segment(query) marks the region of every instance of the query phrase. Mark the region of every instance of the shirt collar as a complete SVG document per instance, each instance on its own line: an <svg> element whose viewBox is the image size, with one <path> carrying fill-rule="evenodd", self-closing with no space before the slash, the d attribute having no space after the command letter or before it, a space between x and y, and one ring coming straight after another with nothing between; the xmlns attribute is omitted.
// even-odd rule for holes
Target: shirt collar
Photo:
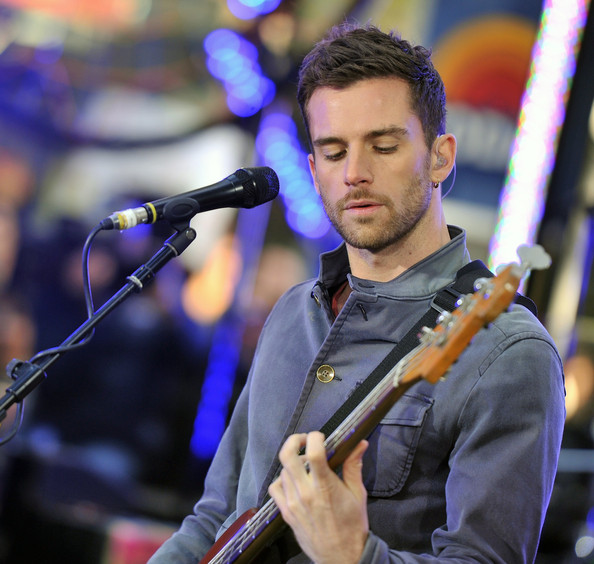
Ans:
<svg viewBox="0 0 594 564"><path fill-rule="evenodd" d="M458 270L471 260L466 245L466 232L461 228L454 226L448 226L451 239L447 244L414 265L393 280L386 282L376 282L358 278L350 274L350 268L345 243L333 250L320 255L320 272L319 281L328 289L335 287L348 278L353 289L368 294L404 297L423 297L430 296L453 280Z"/></svg>

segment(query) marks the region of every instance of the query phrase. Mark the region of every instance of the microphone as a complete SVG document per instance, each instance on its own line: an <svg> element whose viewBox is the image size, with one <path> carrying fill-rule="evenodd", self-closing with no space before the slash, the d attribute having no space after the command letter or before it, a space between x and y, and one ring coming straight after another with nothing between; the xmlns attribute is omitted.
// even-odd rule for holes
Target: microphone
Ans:
<svg viewBox="0 0 594 564"><path fill-rule="evenodd" d="M100 222L101 228L105 230L117 229L122 230L128 229L140 224L151 224L163 219L175 224L189 221L196 213L227 207L240 208L251 208L273 200L279 193L279 182L278 177L274 170L268 167L256 167L254 168L241 168L221 181L214 184L174 196L167 197L132 208L115 212Z"/></svg>

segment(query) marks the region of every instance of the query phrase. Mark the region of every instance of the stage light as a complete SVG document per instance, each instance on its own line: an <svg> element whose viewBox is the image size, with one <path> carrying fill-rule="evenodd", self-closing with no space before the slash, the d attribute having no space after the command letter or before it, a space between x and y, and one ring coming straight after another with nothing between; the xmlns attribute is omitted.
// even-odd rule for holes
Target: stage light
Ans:
<svg viewBox="0 0 594 564"><path fill-rule="evenodd" d="M289 115L281 110L271 112L262 118L259 131L256 140L256 148L265 165L269 166L277 172L282 189L280 193L285 205L287 224L295 231L306 238L319 239L328 233L330 225L324 212L314 187L309 170L307 155L301 147L297 134L297 126Z"/></svg>
<svg viewBox="0 0 594 564"><path fill-rule="evenodd" d="M518 126L512 148L508 171L500 199L499 218L489 249L489 266L493 269L500 265L517 261L516 249L523 244L533 244L543 214L549 178L554 164L559 135L564 119L566 105L575 69L577 55L587 15L589 2L585 0L575 0L563 2L545 0L540 25L533 52L530 74L522 101Z"/></svg>
<svg viewBox="0 0 594 564"><path fill-rule="evenodd" d="M244 118L254 115L274 99L276 92L275 84L271 80L264 76L258 62L258 50L254 45L233 31L226 29L219 29L210 33L205 39L203 44L207 57L206 63L210 73L216 78L222 82L227 94L227 105L234 114Z"/></svg>

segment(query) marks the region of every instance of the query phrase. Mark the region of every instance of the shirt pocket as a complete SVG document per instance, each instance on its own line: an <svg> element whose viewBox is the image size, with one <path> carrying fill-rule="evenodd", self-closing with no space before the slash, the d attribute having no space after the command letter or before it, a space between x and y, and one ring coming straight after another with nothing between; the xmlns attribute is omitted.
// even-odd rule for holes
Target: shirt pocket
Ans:
<svg viewBox="0 0 594 564"><path fill-rule="evenodd" d="M433 398L418 394L407 393L403 395L380 423L368 439L369 445L363 460L363 481L370 497L389 497L398 493L402 488L409 474L427 414L433 404Z"/></svg>

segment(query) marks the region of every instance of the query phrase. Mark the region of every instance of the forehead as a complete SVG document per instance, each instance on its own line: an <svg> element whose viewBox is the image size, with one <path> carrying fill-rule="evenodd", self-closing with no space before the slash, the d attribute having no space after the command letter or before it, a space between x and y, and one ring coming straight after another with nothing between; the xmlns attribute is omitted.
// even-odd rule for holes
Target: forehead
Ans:
<svg viewBox="0 0 594 564"><path fill-rule="evenodd" d="M320 87L314 91L307 105L307 113L312 140L324 136L340 134L347 131L353 133L359 131L363 133L388 127L399 127L422 132L421 122L413 112L410 100L409 84L400 79L391 77L361 80L345 88Z"/></svg>

